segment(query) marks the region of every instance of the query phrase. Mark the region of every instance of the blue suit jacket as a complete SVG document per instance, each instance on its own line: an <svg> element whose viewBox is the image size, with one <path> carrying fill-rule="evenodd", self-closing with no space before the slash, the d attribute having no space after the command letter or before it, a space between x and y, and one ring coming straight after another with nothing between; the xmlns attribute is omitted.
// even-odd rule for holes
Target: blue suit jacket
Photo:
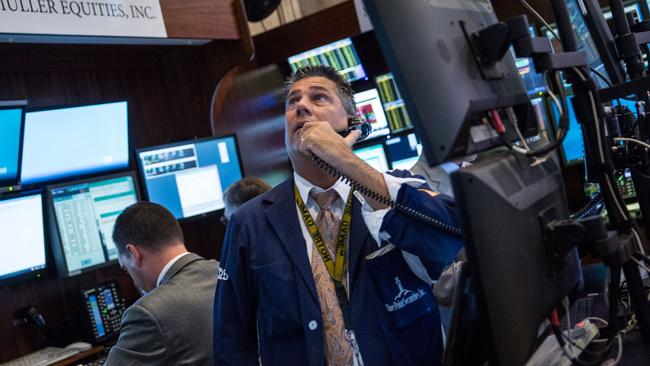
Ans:
<svg viewBox="0 0 650 366"><path fill-rule="evenodd" d="M214 357L215 365L253 365L258 363L258 352L263 365L303 365L324 366L325 360L322 321L318 298L296 210L292 178L272 190L240 207L228 227L220 264L222 269L215 296ZM418 315L418 320L402 327L395 326L389 319L385 306L369 273L365 256L377 249L377 244L368 232L361 213L361 205L355 198L349 247L350 315L365 365L434 365L440 363L442 349L440 320L437 309ZM418 243L421 237L408 235L398 224L391 234L400 237L414 254L426 256L433 253L418 246L440 244L446 248L443 256L439 250L434 251L437 256L424 258L430 271L438 272L438 266L429 264L451 262L461 245L459 238L435 232L428 241ZM441 195L435 198L414 189L406 191L404 186L400 191L400 200L419 198L432 204L421 209L435 214L448 223L456 224L452 200ZM411 220L391 211L389 221Z"/></svg>

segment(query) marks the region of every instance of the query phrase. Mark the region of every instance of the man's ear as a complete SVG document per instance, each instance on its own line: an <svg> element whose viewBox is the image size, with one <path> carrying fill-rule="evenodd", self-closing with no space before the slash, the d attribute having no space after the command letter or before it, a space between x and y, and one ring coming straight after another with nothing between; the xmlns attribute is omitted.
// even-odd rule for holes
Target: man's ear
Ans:
<svg viewBox="0 0 650 366"><path fill-rule="evenodd" d="M142 250L137 246L133 244L127 244L126 247L136 267L140 267L141 266L143 257L142 256Z"/></svg>

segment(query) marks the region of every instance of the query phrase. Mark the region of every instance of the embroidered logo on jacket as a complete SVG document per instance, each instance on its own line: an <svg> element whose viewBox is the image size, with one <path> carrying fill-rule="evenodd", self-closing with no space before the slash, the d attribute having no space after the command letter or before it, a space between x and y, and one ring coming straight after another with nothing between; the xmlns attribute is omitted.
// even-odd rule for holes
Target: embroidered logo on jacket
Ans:
<svg viewBox="0 0 650 366"><path fill-rule="evenodd" d="M420 299L425 296L425 291L422 289L417 290L416 292L406 289L402 286L401 281L398 277L395 277L395 282L398 288L398 292L394 299L393 304L385 304L387 311L391 312L399 310Z"/></svg>

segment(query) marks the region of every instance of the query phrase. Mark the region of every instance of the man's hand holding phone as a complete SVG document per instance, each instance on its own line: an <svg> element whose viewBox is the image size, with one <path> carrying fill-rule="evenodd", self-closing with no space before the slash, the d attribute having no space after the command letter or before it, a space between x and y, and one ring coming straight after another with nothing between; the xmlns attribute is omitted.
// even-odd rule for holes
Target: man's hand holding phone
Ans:
<svg viewBox="0 0 650 366"><path fill-rule="evenodd" d="M336 160L352 153L351 148L360 136L361 132L357 130L352 131L344 138L339 135L331 126L328 122L320 121L314 122L307 122L302 126L301 136L298 147L301 152L308 153L312 153L328 163L332 163Z"/></svg>

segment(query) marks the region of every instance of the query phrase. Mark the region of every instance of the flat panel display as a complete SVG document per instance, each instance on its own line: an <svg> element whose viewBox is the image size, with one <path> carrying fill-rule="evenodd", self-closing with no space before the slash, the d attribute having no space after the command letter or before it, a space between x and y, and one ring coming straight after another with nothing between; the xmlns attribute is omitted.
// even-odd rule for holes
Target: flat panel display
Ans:
<svg viewBox="0 0 650 366"><path fill-rule="evenodd" d="M118 253L112 238L112 233L116 218L127 207L139 201L139 197L132 173L127 173L50 187L48 191L51 198L57 235L55 255L58 253L57 263L59 271L63 276L76 274L86 269L107 263L117 259Z"/></svg>
<svg viewBox="0 0 650 366"><path fill-rule="evenodd" d="M408 170L412 168L418 160L422 150L422 146L414 133L410 133L406 135L394 136L385 141L386 147L391 164L392 169Z"/></svg>
<svg viewBox="0 0 650 366"><path fill-rule="evenodd" d="M570 96L567 99L569 118L569 130L562 144L562 148L561 150L564 161L568 164L582 162L585 157L585 153L584 142L581 127L577 120L571 100L574 97ZM556 124L556 129L559 121L559 115L556 107L553 103L552 109L554 114L554 120Z"/></svg>
<svg viewBox="0 0 650 366"><path fill-rule="evenodd" d="M8 197L0 200L0 233L3 233L0 241L0 282L2 282L37 273L46 267L46 254L45 229L42 194L38 193Z"/></svg>
<svg viewBox="0 0 650 366"><path fill-rule="evenodd" d="M21 184L26 185L58 180L68 177L104 172L129 167L128 118L127 101L119 102L33 111L26 113L21 176Z"/></svg>
<svg viewBox="0 0 650 366"><path fill-rule="evenodd" d="M327 65L336 69L349 82L364 79L366 74L352 42L349 38L346 38L293 56L288 59L292 74L299 68L310 65Z"/></svg>
<svg viewBox="0 0 650 366"><path fill-rule="evenodd" d="M356 106L356 111L357 115L365 118L372 125L372 133L366 138L368 139L389 134L390 132L387 121L377 89L371 89L359 93L355 93L354 98Z"/></svg>
<svg viewBox="0 0 650 366"><path fill-rule="evenodd" d="M229 185L242 178L242 173L235 136L227 136L188 141L137 150L137 157L147 196L150 201L160 204L170 210L177 219L188 218L224 208L223 192Z"/></svg>
<svg viewBox="0 0 650 366"><path fill-rule="evenodd" d="M380 98L383 104L383 108L387 117L390 130L394 132L412 127L412 123L407 111L404 101L395 81L392 73L388 73L376 77L375 80Z"/></svg>
<svg viewBox="0 0 650 366"><path fill-rule="evenodd" d="M353 150L355 151L353 153L363 160L371 166L380 172L383 173L389 170L388 162L384 148L383 143L372 145Z"/></svg>
<svg viewBox="0 0 650 366"><path fill-rule="evenodd" d="M4 107L0 103L0 187L14 185L18 183L19 176L21 143L24 114L23 106L8 106Z"/></svg>

